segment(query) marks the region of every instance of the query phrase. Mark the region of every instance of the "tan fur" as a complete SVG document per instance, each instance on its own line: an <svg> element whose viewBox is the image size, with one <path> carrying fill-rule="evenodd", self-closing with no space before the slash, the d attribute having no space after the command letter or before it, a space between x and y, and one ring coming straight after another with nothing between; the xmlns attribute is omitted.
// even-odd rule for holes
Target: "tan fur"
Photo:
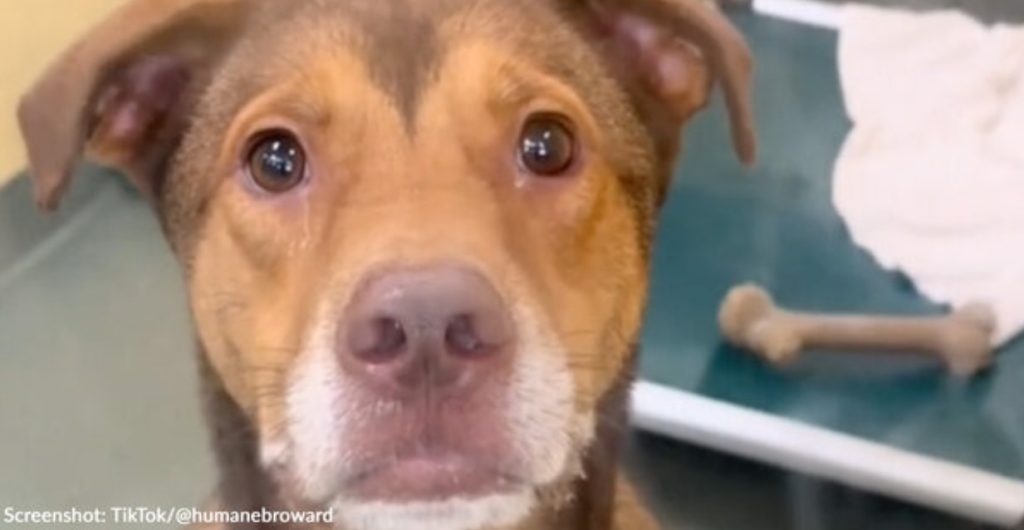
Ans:
<svg viewBox="0 0 1024 530"><path fill-rule="evenodd" d="M604 1L528 0L514 4L492 0L439 0L429 3L359 0L294 3L227 0L135 0L60 60L26 99L19 115L36 172L39 204L54 206L88 137L91 150L127 172L151 197L187 278L216 447L222 468L221 505L233 508L306 505L287 480L275 482L256 462L260 449L284 436L286 392L291 368L309 346L310 328L325 308L349 299L361 279L381 268L456 262L470 265L491 280L503 298L532 315L555 335L572 375L574 411L580 422L596 421L596 433L573 438L572 459L557 482L536 492L546 502L516 529L652 530L658 527L614 467L646 296L650 247L657 206L666 191L682 124L705 104L713 73L727 89L738 153L749 161L755 153L748 95L749 58L740 38L718 14L691 0ZM543 180L524 173L514 159L515 145L524 120L534 112L557 112L573 124L581 150L571 175ZM287 129L302 140L311 180L293 193L273 197L253 188L243 164L254 137L269 129ZM129 135L117 135L109 116L147 88L133 80L132 63L152 52L177 61L191 73L190 84L169 112L156 105ZM657 46L645 48L648 60L675 53L672 71L629 64L620 45L604 36L622 11L659 21ZM141 29L108 36L115 24ZM110 87L129 101L104 98Z"/></svg>

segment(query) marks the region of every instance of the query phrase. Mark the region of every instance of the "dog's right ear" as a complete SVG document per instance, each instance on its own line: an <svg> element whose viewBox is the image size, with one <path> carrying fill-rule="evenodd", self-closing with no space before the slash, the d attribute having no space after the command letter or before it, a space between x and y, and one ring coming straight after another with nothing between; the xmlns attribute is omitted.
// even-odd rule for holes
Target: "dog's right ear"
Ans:
<svg viewBox="0 0 1024 530"><path fill-rule="evenodd" d="M41 208L49 210L57 206L80 156L87 148L91 157L124 173L147 195L153 194L162 175L157 174L184 128L190 97L242 26L247 0L133 0L115 12L57 59L22 99L17 114L34 180L36 201Z"/></svg>

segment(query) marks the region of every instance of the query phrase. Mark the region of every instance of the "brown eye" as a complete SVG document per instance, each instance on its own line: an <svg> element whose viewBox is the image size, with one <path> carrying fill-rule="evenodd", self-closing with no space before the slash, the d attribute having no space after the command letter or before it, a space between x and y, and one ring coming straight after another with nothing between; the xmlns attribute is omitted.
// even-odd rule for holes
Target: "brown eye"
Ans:
<svg viewBox="0 0 1024 530"><path fill-rule="evenodd" d="M525 126L520 140L519 151L519 159L523 168L538 176L551 177L558 176L565 173L573 163L575 156L575 138L572 132L562 119L549 115L538 115L529 119Z"/></svg>
<svg viewBox="0 0 1024 530"><path fill-rule="evenodd" d="M280 193L290 190L302 182L305 174L305 154L297 139L292 134L281 131L276 131L263 136L253 147L248 160L250 174L252 179L260 188L273 193Z"/></svg>

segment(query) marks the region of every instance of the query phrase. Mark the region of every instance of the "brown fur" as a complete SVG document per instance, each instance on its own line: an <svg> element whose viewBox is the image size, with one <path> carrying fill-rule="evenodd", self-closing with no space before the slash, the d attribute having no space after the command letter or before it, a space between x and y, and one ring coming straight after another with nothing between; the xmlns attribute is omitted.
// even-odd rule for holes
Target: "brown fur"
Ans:
<svg viewBox="0 0 1024 530"><path fill-rule="evenodd" d="M650 246L657 208L666 193L683 123L703 106L713 77L725 86L738 153L749 161L755 153L749 103L749 58L741 39L718 14L692 0L608 0L595 7L581 0L433 0L312 0L304 2L225 0L137 0L62 58L24 100L20 117L35 172L40 205L54 207L87 137L91 153L122 169L150 195L187 278L201 349L200 364L210 426L221 471L219 506L232 509L297 507L303 502L261 468L257 458L259 440L282 429L285 373L302 348L303 333L323 292L345 300L362 274L381 263L416 264L458 257L468 259L490 277L502 293L543 313L568 353L577 409L598 413L597 438L579 449L582 470L540 493L549 501L521 529L640 530L657 528L616 469L646 292ZM584 149L575 174L557 181L524 180L511 156L520 121L528 110L557 110L573 121ZM255 132L280 126L296 132L306 147L312 181L295 195L267 198L247 187L240 164ZM633 60L614 32L620 12L657 20L688 74L686 86L674 86ZM130 134L118 134L111 116L140 100L149 105ZM179 94L155 94L140 77L147 67L160 79L185 80ZM153 56L175 60L173 67L150 61Z"/></svg>

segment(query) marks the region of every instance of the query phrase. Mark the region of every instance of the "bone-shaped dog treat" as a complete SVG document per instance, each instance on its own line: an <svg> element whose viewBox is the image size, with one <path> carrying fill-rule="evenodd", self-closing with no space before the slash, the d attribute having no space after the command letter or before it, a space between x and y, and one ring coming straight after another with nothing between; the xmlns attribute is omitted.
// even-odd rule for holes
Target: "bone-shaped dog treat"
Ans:
<svg viewBox="0 0 1024 530"><path fill-rule="evenodd" d="M719 325L726 339L735 346L748 349L773 364L782 365L796 361L803 350L811 348L864 351L894 351L934 355L945 363L950 372L959 376L971 376L990 364L993 357L991 339L994 328L994 316L988 306L980 304L966 306L946 316L930 317L909 317L817 314L788 311L777 307L772 298L764 289L754 285L742 285L732 289L723 300L719 313Z"/></svg>

